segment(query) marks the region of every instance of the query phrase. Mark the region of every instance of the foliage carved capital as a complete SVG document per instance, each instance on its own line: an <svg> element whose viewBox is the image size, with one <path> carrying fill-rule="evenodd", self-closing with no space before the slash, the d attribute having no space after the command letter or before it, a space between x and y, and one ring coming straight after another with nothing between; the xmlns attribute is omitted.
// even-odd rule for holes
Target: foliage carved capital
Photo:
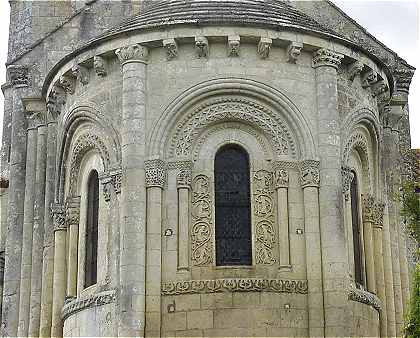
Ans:
<svg viewBox="0 0 420 338"><path fill-rule="evenodd" d="M165 186L166 182L166 165L164 161L157 159L153 160L151 160L145 161L145 171L146 187L150 188L151 187L158 187L162 188Z"/></svg>
<svg viewBox="0 0 420 338"><path fill-rule="evenodd" d="M122 65L128 62L143 62L143 63L147 62L149 56L149 52L148 48L139 44L135 44L123 47L122 47L116 50L116 54L119 60Z"/></svg>
<svg viewBox="0 0 420 338"><path fill-rule="evenodd" d="M325 48L321 48L314 52L313 57L313 67L316 68L324 66L334 67L332 68L338 69L344 56L343 55L333 51Z"/></svg>

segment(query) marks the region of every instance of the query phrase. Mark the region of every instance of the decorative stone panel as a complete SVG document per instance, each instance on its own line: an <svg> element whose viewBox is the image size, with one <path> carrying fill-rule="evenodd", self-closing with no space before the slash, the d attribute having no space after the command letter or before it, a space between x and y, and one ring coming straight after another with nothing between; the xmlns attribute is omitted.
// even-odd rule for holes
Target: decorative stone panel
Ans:
<svg viewBox="0 0 420 338"><path fill-rule="evenodd" d="M253 209L255 227L256 247L256 251L255 255L256 259L256 264L271 265L277 262L274 252L274 247L276 240L276 234L274 226L275 222L275 200L273 195L274 191L274 178L271 172L264 170L259 170L253 174Z"/></svg>
<svg viewBox="0 0 420 338"><path fill-rule="evenodd" d="M192 189L192 206L191 210L192 215L191 240L191 254L192 264L196 266L201 266L211 264L213 261L213 223L212 219L213 211L213 203L211 191L210 180L208 176L201 174L193 178Z"/></svg>
<svg viewBox="0 0 420 338"><path fill-rule="evenodd" d="M154 160L145 161L145 171L146 187L158 187L162 188L165 186L166 180L166 166L164 161L158 159Z"/></svg>
<svg viewBox="0 0 420 338"><path fill-rule="evenodd" d="M272 279L246 278L225 278L227 279L203 280L170 281L162 284L162 295L202 294L209 293L234 292L263 292L286 293L308 294L308 284L306 280L294 280Z"/></svg>

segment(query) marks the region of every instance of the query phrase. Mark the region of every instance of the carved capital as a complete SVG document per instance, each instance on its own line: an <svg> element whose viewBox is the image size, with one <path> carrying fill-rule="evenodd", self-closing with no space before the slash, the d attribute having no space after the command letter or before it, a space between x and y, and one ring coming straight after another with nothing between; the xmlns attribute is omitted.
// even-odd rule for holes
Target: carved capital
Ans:
<svg viewBox="0 0 420 338"><path fill-rule="evenodd" d="M76 65L72 67L71 71L73 76L84 86L88 84L90 79L89 70L89 69L84 66L80 65Z"/></svg>
<svg viewBox="0 0 420 338"><path fill-rule="evenodd" d="M109 201L111 200L112 190L116 194L120 194L121 192L122 174L122 170L119 168L114 168L116 169L112 169L107 172L103 173L99 178L101 182L103 188L104 200L108 202Z"/></svg>
<svg viewBox="0 0 420 338"><path fill-rule="evenodd" d="M66 101L66 96L64 90L64 89L59 86L55 85L51 90L49 94L47 99L46 106L48 113L48 119L51 120L56 120L57 118L61 113L62 108Z"/></svg>
<svg viewBox="0 0 420 338"><path fill-rule="evenodd" d="M228 36L228 56L232 57L236 57L239 56L240 46L240 36L238 35L234 35L232 36Z"/></svg>
<svg viewBox="0 0 420 338"><path fill-rule="evenodd" d="M319 167L320 163L319 161L311 160L306 160L301 162L299 167L300 171L300 180L302 188L311 187L319 187L320 181Z"/></svg>
<svg viewBox="0 0 420 338"><path fill-rule="evenodd" d="M162 188L165 186L166 180L166 166L164 161L158 159L154 160L145 161L145 171L146 187L158 187Z"/></svg>
<svg viewBox="0 0 420 338"><path fill-rule="evenodd" d="M57 231L65 231L66 229L66 211L65 207L61 204L53 204L51 207L51 214L53 221L53 226L54 232Z"/></svg>
<svg viewBox="0 0 420 338"><path fill-rule="evenodd" d="M115 52L119 60L122 65L129 62L143 62L143 63L147 62L149 55L149 51L147 47L138 44L134 44L132 45L127 46L117 49L116 52Z"/></svg>
<svg viewBox="0 0 420 338"><path fill-rule="evenodd" d="M29 68L25 66L21 65L11 65L7 67L8 76L10 81L14 87L28 87L30 84L29 72Z"/></svg>
<svg viewBox="0 0 420 338"><path fill-rule="evenodd" d="M46 113L44 112L30 112L26 111L27 127L28 130L33 129L37 129L39 126L46 125L47 120L46 117Z"/></svg>
<svg viewBox="0 0 420 338"><path fill-rule="evenodd" d="M165 48L166 52L166 56L168 61L169 61L178 57L178 45L175 39L171 38L169 39L167 39L163 40L163 47Z"/></svg>
<svg viewBox="0 0 420 338"><path fill-rule="evenodd" d="M274 186L276 189L281 188L287 188L289 183L289 175L287 170L283 170L279 169L281 170L275 170L273 174L274 182Z"/></svg>
<svg viewBox="0 0 420 338"><path fill-rule="evenodd" d="M186 168L188 169L181 169L177 175L177 187L180 188L190 188L192 180L192 172L191 168Z"/></svg>
<svg viewBox="0 0 420 338"><path fill-rule="evenodd" d="M353 181L354 177L354 175L350 167L344 166L343 166L341 170L342 178L342 190L346 201L349 200L351 183Z"/></svg>
<svg viewBox="0 0 420 338"><path fill-rule="evenodd" d="M364 67L364 66L363 62L360 61L356 61L349 65L348 72L348 76L350 81L353 81L356 76L360 75Z"/></svg>
<svg viewBox="0 0 420 338"><path fill-rule="evenodd" d="M107 63L104 57L97 55L93 58L94 69L96 73L99 77L105 77L107 74Z"/></svg>
<svg viewBox="0 0 420 338"><path fill-rule="evenodd" d="M47 121L45 100L41 97L29 97L25 98L22 98L22 101L24 108L28 124L28 129L34 129L41 125L45 125Z"/></svg>
<svg viewBox="0 0 420 338"><path fill-rule="evenodd" d="M297 60L301 53L301 51L303 47L303 43L299 42L295 42L293 41L288 45L287 50L288 62L291 63L296 63Z"/></svg>
<svg viewBox="0 0 420 338"><path fill-rule="evenodd" d="M382 202L377 202L376 201L375 206L373 213L373 216L375 227L382 229L383 228L383 224L384 212L385 204Z"/></svg>
<svg viewBox="0 0 420 338"><path fill-rule="evenodd" d="M377 81L377 74L375 71L371 70L370 70L362 74L362 86L363 88L367 88Z"/></svg>
<svg viewBox="0 0 420 338"><path fill-rule="evenodd" d="M364 194L366 195L362 195L362 201L363 219L365 222L369 222L374 223L375 219L374 215L375 213L375 209L376 205L375 200L373 196L369 194Z"/></svg>
<svg viewBox="0 0 420 338"><path fill-rule="evenodd" d="M268 59L272 44L272 40L271 38L261 37L257 48L257 54L263 59Z"/></svg>
<svg viewBox="0 0 420 338"><path fill-rule="evenodd" d="M202 36L198 36L196 37L195 38L195 47L197 55L200 58L207 58L209 54L209 45L208 40L206 37Z"/></svg>
<svg viewBox="0 0 420 338"><path fill-rule="evenodd" d="M313 67L316 68L324 66L327 66L332 67L336 69L340 66L343 55L333 51L325 48L322 48L313 53Z"/></svg>
<svg viewBox="0 0 420 338"><path fill-rule="evenodd" d="M73 225L77 225L79 224L80 214L80 197L78 196L76 197L71 197L67 199L66 204L66 221L65 221L67 226Z"/></svg>
<svg viewBox="0 0 420 338"><path fill-rule="evenodd" d="M409 69L405 67L398 67L394 70L393 74L395 79L395 82L396 92L408 95L411 82L414 75L414 71L413 69Z"/></svg>

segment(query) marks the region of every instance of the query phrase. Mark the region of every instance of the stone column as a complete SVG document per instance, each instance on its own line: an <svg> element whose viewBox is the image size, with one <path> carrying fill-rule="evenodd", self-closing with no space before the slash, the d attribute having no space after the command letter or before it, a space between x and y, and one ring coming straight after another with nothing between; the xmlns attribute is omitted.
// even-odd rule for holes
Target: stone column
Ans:
<svg viewBox="0 0 420 338"><path fill-rule="evenodd" d="M67 262L68 262L67 273L67 297L77 297L77 286L78 264L78 248L79 230L80 208L80 197L71 197L67 199L66 212L66 223L68 228L69 234L68 252L67 253L68 257Z"/></svg>
<svg viewBox="0 0 420 338"><path fill-rule="evenodd" d="M121 293L119 298L120 302L119 336L133 337L144 336L145 318L145 271L146 227L146 198L145 175L144 167L146 123L146 62L148 58L148 48L136 44L119 49L115 52L121 62L122 70L122 122L121 133L122 167L123 176L121 196L121 236L120 277Z"/></svg>
<svg viewBox="0 0 420 338"><path fill-rule="evenodd" d="M363 220L363 237L365 258L366 270L367 288L369 292L377 294L376 293L375 262L374 257L373 229L374 219L374 215L375 201L372 195L363 195L362 198Z"/></svg>
<svg viewBox="0 0 420 338"><path fill-rule="evenodd" d="M16 65L10 65L7 70L9 79L13 85L13 106L11 132L10 176L9 187L8 214L8 227L6 236L5 251L5 265L3 291L2 318L1 335L12 337L17 335L18 326L20 286L22 247L24 200L25 188L26 137L26 124L21 97L26 96L26 92L29 85L28 67Z"/></svg>
<svg viewBox="0 0 420 338"><path fill-rule="evenodd" d="M308 283L308 300L309 322L309 337L325 337L325 326L322 269L321 242L320 226L319 203L318 191L319 183L319 161L307 160L300 163L300 179L303 190L305 214L305 230L306 252L307 277Z"/></svg>
<svg viewBox="0 0 420 338"><path fill-rule="evenodd" d="M320 49L313 54L313 65L315 69L317 110L318 114L318 138L319 146L318 151L320 158L320 186L319 190L321 238L322 248L322 265L324 292L325 314L325 336L348 336L351 323L348 317L348 295L346 290L348 285L346 241L343 230L342 207L341 156L341 142L340 117L338 109L337 71L343 56L333 51L326 49Z"/></svg>
<svg viewBox="0 0 420 338"><path fill-rule="evenodd" d="M277 215L278 225L279 247L279 262L280 268L291 268L290 255L290 244L289 227L288 204L288 183L289 179L288 175L288 171L284 170L275 170L274 173L274 180L277 197Z"/></svg>
<svg viewBox="0 0 420 338"><path fill-rule="evenodd" d="M161 317L161 275L162 271L161 260L162 208L162 191L166 182L166 170L165 163L160 160L151 160L145 162L146 174L147 200L147 214L146 249L146 309L146 324L145 337L160 337Z"/></svg>
<svg viewBox="0 0 420 338"><path fill-rule="evenodd" d="M52 322L51 327L51 337L62 337L62 331L63 327L61 317L61 311L64 304L66 292L66 234L67 230L66 223L66 211L64 207L56 204L52 207L52 211L54 222L54 251L53 284Z"/></svg>
<svg viewBox="0 0 420 338"><path fill-rule="evenodd" d="M342 179L343 189L342 189L344 201L343 202L343 209L345 229L346 237L347 239L346 244L347 252L349 267L349 275L351 280L355 281L354 267L354 258L353 235L352 213L351 206L351 194L350 190L351 188L351 184L354 178L354 174L352 172L350 167L344 166L342 168Z"/></svg>
<svg viewBox="0 0 420 338"><path fill-rule="evenodd" d="M385 285L384 267L383 250L383 236L382 231L383 227L384 203L376 202L374 213L373 235L374 245L374 256L375 276L377 295L382 302L382 306L380 312L380 327L381 337L387 337L387 317Z"/></svg>
<svg viewBox="0 0 420 338"><path fill-rule="evenodd" d="M18 336L27 336L28 334L30 307L32 252L32 246L34 219L34 209L36 186L37 150L37 130L39 125L43 123L41 113L31 110L31 105L24 98L23 100L27 116L27 121L28 125L27 134L26 165L24 212L22 259L21 271L19 309L19 317Z"/></svg>
<svg viewBox="0 0 420 338"><path fill-rule="evenodd" d="M190 194L192 175L192 169L182 169L177 175L178 204L178 230L177 228L178 236L178 270L181 271L181 270L188 271L189 269L189 224L190 224L189 219L190 210L189 208Z"/></svg>
<svg viewBox="0 0 420 338"><path fill-rule="evenodd" d="M408 268L407 254L405 226L403 222L402 217L399 217L398 232L398 238L399 242L398 245L399 249L400 269L402 298L403 312L403 318L407 313L408 308L409 310L410 288L410 280Z"/></svg>

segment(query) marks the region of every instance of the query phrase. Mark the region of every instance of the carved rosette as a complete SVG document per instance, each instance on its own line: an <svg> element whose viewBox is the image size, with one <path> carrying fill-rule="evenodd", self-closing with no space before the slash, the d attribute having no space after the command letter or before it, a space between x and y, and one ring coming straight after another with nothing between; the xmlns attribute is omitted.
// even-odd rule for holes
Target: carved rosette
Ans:
<svg viewBox="0 0 420 338"><path fill-rule="evenodd" d="M122 170L119 168L115 169L113 169L105 173L100 176L100 179L103 189L104 200L108 202L109 201L111 200L112 192L113 190L115 194L120 194L121 192L122 174Z"/></svg>
<svg viewBox="0 0 420 338"><path fill-rule="evenodd" d="M192 177L192 172L191 168L186 168L188 169L181 169L177 175L177 188L189 188L191 187Z"/></svg>
<svg viewBox="0 0 420 338"><path fill-rule="evenodd" d="M324 66L334 67L332 68L338 69L344 56L331 50L324 48L322 48L313 53L313 67L316 68Z"/></svg>
<svg viewBox="0 0 420 338"><path fill-rule="evenodd" d="M260 57L262 59L267 59L269 56L272 44L272 40L271 38L261 37L260 41L259 41L257 49L257 53Z"/></svg>
<svg viewBox="0 0 420 338"><path fill-rule="evenodd" d="M375 221L375 211L376 205L375 200L373 196L369 194L365 194L367 195L362 195L362 201L363 219L365 222L369 222L374 223Z"/></svg>
<svg viewBox="0 0 420 338"><path fill-rule="evenodd" d="M175 39L171 38L172 39L164 39L163 42L163 47L165 48L166 52L166 56L168 61L172 60L178 57L178 47L177 43Z"/></svg>
<svg viewBox="0 0 420 338"><path fill-rule="evenodd" d="M256 228L256 264L271 265L275 263L276 259L274 255L275 233L274 226L275 220L274 199L273 195L274 191L274 174L265 170L259 170L253 174L253 182L254 198L253 203Z"/></svg>
<svg viewBox="0 0 420 338"><path fill-rule="evenodd" d="M78 225L79 224L80 214L80 197L72 197L67 199L66 206L66 219L65 221L67 226L74 225Z"/></svg>
<svg viewBox="0 0 420 338"><path fill-rule="evenodd" d="M138 44L134 44L132 45L127 46L117 49L116 52L115 52L119 60L122 65L129 62L147 62L149 54L149 51L147 47Z"/></svg>
<svg viewBox="0 0 420 338"><path fill-rule="evenodd" d="M363 62L360 61L356 61L349 65L348 72L348 76L350 81L353 81L356 76L360 75L364 67L364 66Z"/></svg>
<svg viewBox="0 0 420 338"><path fill-rule="evenodd" d="M101 56L97 55L98 56L94 56L93 63L94 65L94 69L96 73L99 77L105 77L107 74L107 64L105 59Z"/></svg>
<svg viewBox="0 0 420 338"><path fill-rule="evenodd" d="M67 227L66 226L66 209L63 205L59 204L53 204L51 208L51 214L53 221L53 226L54 232L57 231L65 231Z"/></svg>
<svg viewBox="0 0 420 338"><path fill-rule="evenodd" d="M287 188L289 184L289 175L287 170L279 169L280 170L275 170L273 174L274 186L276 189L283 188Z"/></svg>
<svg viewBox="0 0 420 338"><path fill-rule="evenodd" d="M21 65L11 65L7 67L7 70L10 81L14 87L28 87L30 84L29 71L28 67Z"/></svg>
<svg viewBox="0 0 420 338"><path fill-rule="evenodd" d="M212 209L213 202L212 201L210 187L210 180L208 176L202 174L195 177L192 184L192 217L191 240L191 254L192 264L195 266L201 266L211 264L213 261L213 248Z"/></svg>
<svg viewBox="0 0 420 338"><path fill-rule="evenodd" d="M311 160L305 160L307 161L302 161L300 164L300 180L302 188L311 187L319 187L320 182L319 165L319 161Z"/></svg>
<svg viewBox="0 0 420 338"><path fill-rule="evenodd" d="M233 57L237 57L239 56L240 46L240 37L239 35L235 35L233 36L229 36L228 39L228 56Z"/></svg>
<svg viewBox="0 0 420 338"><path fill-rule="evenodd" d="M342 190L345 197L345 200L348 201L350 196L350 192L351 182L353 181L354 177L354 175L350 167L344 166L343 166L341 170L342 178L342 182L343 188Z"/></svg>
<svg viewBox="0 0 420 338"><path fill-rule="evenodd" d="M291 42L287 48L287 52L288 60L289 63L296 63L299 56L300 56L302 48L303 48L303 43L299 42L293 42L295 41Z"/></svg>
<svg viewBox="0 0 420 338"><path fill-rule="evenodd" d="M199 37L195 37L195 47L197 55L200 58L207 58L209 55L209 45L208 40L206 37L202 36L197 36Z"/></svg>
<svg viewBox="0 0 420 338"><path fill-rule="evenodd" d="M158 187L162 188L165 186L166 180L166 166L164 161L158 159L154 160L145 161L145 172L146 186L147 188L154 187Z"/></svg>
<svg viewBox="0 0 420 338"><path fill-rule="evenodd" d="M199 294L230 292L263 292L286 293L308 294L308 284L306 280L294 280L272 279L246 278L225 278L227 279L203 280L169 281L162 284L161 295L168 295Z"/></svg>
<svg viewBox="0 0 420 338"><path fill-rule="evenodd" d="M89 69L84 66L80 65L76 65L72 67L71 71L73 76L84 86L88 84L90 79L90 76Z"/></svg>

